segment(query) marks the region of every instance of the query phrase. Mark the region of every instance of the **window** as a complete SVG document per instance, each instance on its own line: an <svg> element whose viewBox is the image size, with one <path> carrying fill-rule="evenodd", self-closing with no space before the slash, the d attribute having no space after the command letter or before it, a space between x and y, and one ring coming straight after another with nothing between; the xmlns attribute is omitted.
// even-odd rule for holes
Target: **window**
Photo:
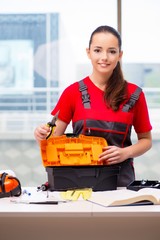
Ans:
<svg viewBox="0 0 160 240"><path fill-rule="evenodd" d="M71 83L80 79L90 73L90 63L87 57L85 50L88 45L90 35L93 30L100 25L107 24L117 27L117 1L104 0L96 1L80 1L68 0L65 2L62 0L57 1L53 0L40 1L33 0L30 6L26 0L20 1L17 0L12 9L12 14L5 13L0 15L0 29L1 33L0 40L0 62L3 66L0 66L0 76L4 75L0 84L0 113L2 117L0 119L0 125L1 137L16 138L33 138L33 132L35 127L41 123L49 121L51 117L50 113L57 101L63 89ZM4 9L10 10L5 3L2 3ZM35 13L25 13L31 11ZM3 62L6 62L6 67Z"/></svg>
<svg viewBox="0 0 160 240"><path fill-rule="evenodd" d="M160 128L159 126L160 118L158 113L160 108L160 56L159 51L160 33L160 29L158 28L158 24L160 20L159 10L160 8L160 0L146 0L137 1L139 0L132 1L122 0L122 28L123 48L124 52L123 57L123 66L126 79L129 81L136 83L142 87L145 93L150 114L151 121L153 128L153 139L159 139Z"/></svg>
<svg viewBox="0 0 160 240"><path fill-rule="evenodd" d="M0 112L2 116L3 123L1 123L2 131L14 132L19 131L27 131L28 127L32 131L33 124L32 113L45 112L50 111L54 103L56 103L59 93L58 84L59 86L58 65L58 23L59 17L57 13L51 14L0 14L0 33L1 31L0 40L0 87L1 91L0 100ZM52 86L53 90L49 91Z"/></svg>
<svg viewBox="0 0 160 240"><path fill-rule="evenodd" d="M139 1L132 1L122 0L122 31L124 56L123 57L123 66L126 78L131 81L141 86L144 90L147 98L148 106L151 108L160 108L160 59L159 51L160 33L160 29L156 26L160 20L159 10L160 8L160 4L159 0L147 1L143 0Z"/></svg>

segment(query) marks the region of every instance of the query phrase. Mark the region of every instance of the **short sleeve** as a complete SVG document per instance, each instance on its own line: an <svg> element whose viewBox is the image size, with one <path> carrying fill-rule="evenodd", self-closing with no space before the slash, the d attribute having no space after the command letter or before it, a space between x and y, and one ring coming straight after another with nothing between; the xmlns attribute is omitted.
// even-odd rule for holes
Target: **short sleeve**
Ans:
<svg viewBox="0 0 160 240"><path fill-rule="evenodd" d="M152 128L150 121L148 109L146 99L143 91L142 91L138 100L136 103L134 110L134 112L133 125L136 132L137 133L142 133L150 131Z"/></svg>
<svg viewBox="0 0 160 240"><path fill-rule="evenodd" d="M54 117L57 113L59 119L69 124L73 116L74 106L74 97L73 93L75 93L76 89L76 84L72 84L64 90L59 99L55 107L52 111L51 113Z"/></svg>

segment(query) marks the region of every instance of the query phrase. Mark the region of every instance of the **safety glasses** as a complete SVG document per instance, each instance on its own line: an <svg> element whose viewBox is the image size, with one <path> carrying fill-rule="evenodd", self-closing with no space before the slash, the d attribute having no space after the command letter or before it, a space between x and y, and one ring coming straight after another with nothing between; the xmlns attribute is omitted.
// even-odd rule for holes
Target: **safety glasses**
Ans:
<svg viewBox="0 0 160 240"><path fill-rule="evenodd" d="M86 188L84 189L78 189L72 190L68 190L65 192L61 192L60 194L63 199L68 200L77 201L81 196L84 200L88 200L91 197L92 193L92 189L90 188Z"/></svg>

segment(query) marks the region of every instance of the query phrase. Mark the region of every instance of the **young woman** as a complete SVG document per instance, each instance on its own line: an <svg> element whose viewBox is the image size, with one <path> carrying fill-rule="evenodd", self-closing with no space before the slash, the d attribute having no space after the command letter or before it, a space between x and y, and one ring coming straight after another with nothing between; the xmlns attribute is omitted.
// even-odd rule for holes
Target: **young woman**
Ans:
<svg viewBox="0 0 160 240"><path fill-rule="evenodd" d="M113 28L109 26L99 26L91 35L89 45L86 51L93 67L92 73L81 81L74 83L65 89L60 98L57 104L51 113L52 115L57 116L56 126L52 135L58 136L63 134L71 120L72 121L73 133L104 137L106 139L109 146L104 148L102 153L99 157L99 161L103 161L107 165L120 165L120 173L118 179L118 186L126 186L135 179L133 163L133 158L140 156L150 149L152 144L151 131L152 127L150 123L147 106L144 94L138 86L125 80L122 73L120 63L123 53L121 49L121 38L118 32ZM50 130L45 124L36 128L34 133L35 137L38 142L46 138ZM132 126L133 126L137 135L137 142L132 145L131 138L131 132Z"/></svg>

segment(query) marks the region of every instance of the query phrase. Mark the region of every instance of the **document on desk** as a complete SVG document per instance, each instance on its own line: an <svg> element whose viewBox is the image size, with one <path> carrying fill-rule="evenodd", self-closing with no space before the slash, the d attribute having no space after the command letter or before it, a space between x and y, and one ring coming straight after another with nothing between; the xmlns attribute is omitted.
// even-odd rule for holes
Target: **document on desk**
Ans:
<svg viewBox="0 0 160 240"><path fill-rule="evenodd" d="M138 191L128 190L129 189L110 191L106 192L102 192L95 194L93 193L91 198L87 201L89 201L95 204L100 205L104 207L111 207L116 206L114 207L122 206L126 206L153 205L160 205L160 189L147 188L143 188Z"/></svg>
<svg viewBox="0 0 160 240"><path fill-rule="evenodd" d="M10 200L11 203L24 204L35 204L56 205L60 203L65 203L69 201L61 198L59 193L57 192L39 192L35 192L23 191L24 195L23 193L20 197L12 197Z"/></svg>

